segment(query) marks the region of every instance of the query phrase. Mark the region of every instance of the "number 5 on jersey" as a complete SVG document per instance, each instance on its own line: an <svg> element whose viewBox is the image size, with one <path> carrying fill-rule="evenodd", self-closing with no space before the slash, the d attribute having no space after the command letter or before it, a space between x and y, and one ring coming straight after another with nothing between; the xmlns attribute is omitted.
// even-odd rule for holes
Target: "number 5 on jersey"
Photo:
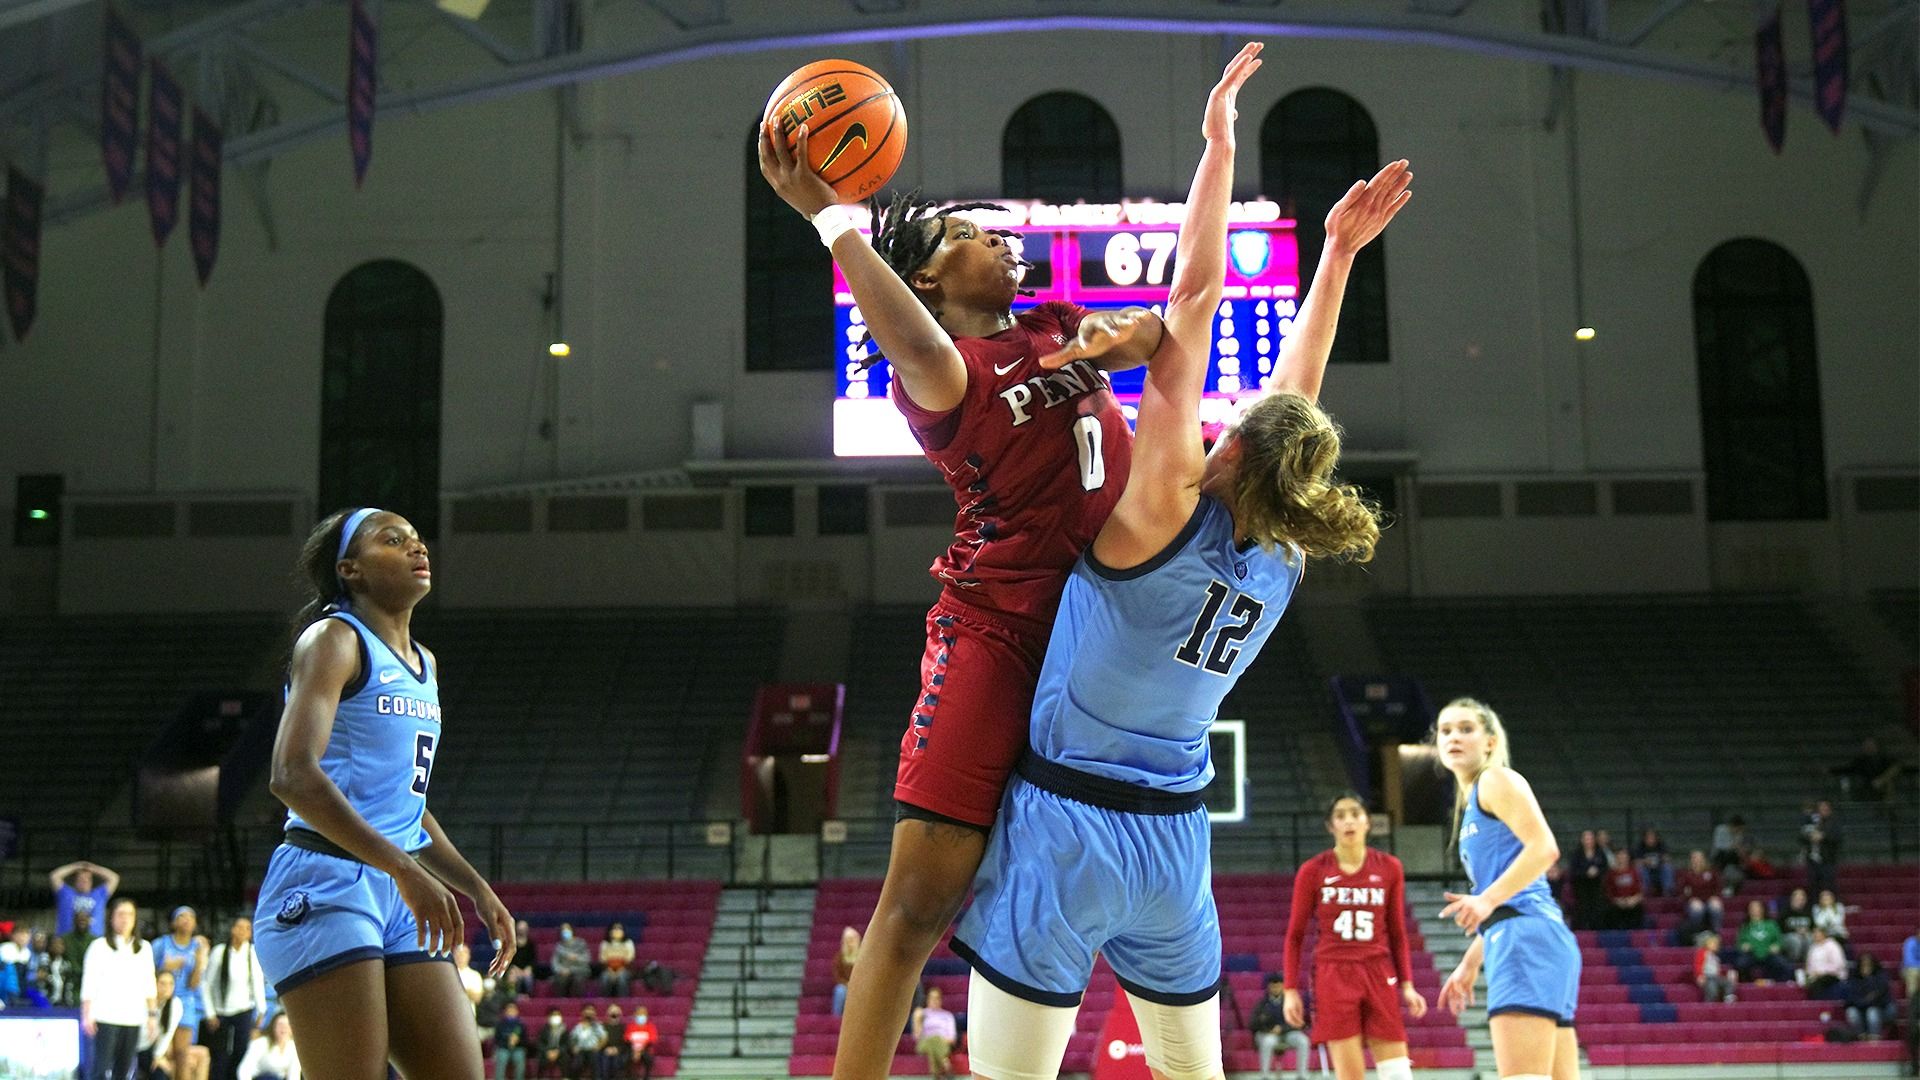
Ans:
<svg viewBox="0 0 1920 1080"><path fill-rule="evenodd" d="M416 735L416 746L414 760L413 777L410 787L411 792L423 798L427 793L435 753L436 737L432 732L420 731Z"/></svg>

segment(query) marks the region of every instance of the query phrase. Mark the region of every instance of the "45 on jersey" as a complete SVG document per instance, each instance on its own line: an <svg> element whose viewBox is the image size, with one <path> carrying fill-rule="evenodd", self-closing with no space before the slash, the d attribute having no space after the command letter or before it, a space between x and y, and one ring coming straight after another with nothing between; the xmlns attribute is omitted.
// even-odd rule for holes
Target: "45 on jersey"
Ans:
<svg viewBox="0 0 1920 1080"><path fill-rule="evenodd" d="M1341 911L1333 922L1332 929L1343 941L1372 941L1375 936L1375 913L1368 910L1350 910ZM1329 893L1334 890L1322 890Z"/></svg>

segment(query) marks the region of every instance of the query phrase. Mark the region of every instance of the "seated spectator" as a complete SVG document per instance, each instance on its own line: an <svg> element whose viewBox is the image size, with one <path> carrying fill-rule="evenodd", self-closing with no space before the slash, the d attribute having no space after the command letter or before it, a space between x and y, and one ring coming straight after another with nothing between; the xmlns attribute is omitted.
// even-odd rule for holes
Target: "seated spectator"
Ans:
<svg viewBox="0 0 1920 1080"><path fill-rule="evenodd" d="M1819 892L1819 901L1814 908L1812 914L1814 925L1825 930L1829 936L1837 940L1844 950L1850 940L1846 920L1847 913L1845 906L1839 903L1833 891L1829 889Z"/></svg>
<svg viewBox="0 0 1920 1080"><path fill-rule="evenodd" d="M912 1013L911 1032L916 1051L926 1057L933 1080L952 1080L951 1055L958 1040L957 1017L942 1007L943 995L938 987L928 986L925 991L926 1004Z"/></svg>
<svg viewBox="0 0 1920 1080"><path fill-rule="evenodd" d="M635 957L635 945L627 936L623 924L616 922L610 925L599 949L599 959L602 966L601 983L604 995L615 997L627 996L631 985L632 973L630 969Z"/></svg>
<svg viewBox="0 0 1920 1080"><path fill-rule="evenodd" d="M1831 767L1828 772L1839 779L1842 798L1860 801L1886 801L1901 770L1898 762L1883 751L1877 739L1870 736L1862 740L1859 752L1847 762Z"/></svg>
<svg viewBox="0 0 1920 1080"><path fill-rule="evenodd" d="M509 1000L502 1006L499 1018L493 1026L493 1080L525 1080L527 1073L528 1042L526 1026L520 1018L518 1000Z"/></svg>
<svg viewBox="0 0 1920 1080"><path fill-rule="evenodd" d="M650 1021L647 1006L636 1003L632 1017L626 1026L623 1037L628 1047L628 1072L621 1075L631 1076L631 1064L640 1064L642 1080L650 1080L655 1062L655 1049L659 1042L659 1034L656 1026Z"/></svg>
<svg viewBox="0 0 1920 1080"><path fill-rule="evenodd" d="M662 995L671 995L678 975L675 971L661 964L656 960L649 960L641 969L640 982L650 992Z"/></svg>
<svg viewBox="0 0 1920 1080"><path fill-rule="evenodd" d="M485 981L481 972L472 966L471 949L463 941L453 948L453 961L463 992L477 1013L478 1007L486 990Z"/></svg>
<svg viewBox="0 0 1920 1080"><path fill-rule="evenodd" d="M1640 874L1625 848L1615 849L1613 865L1604 882L1604 891L1609 905L1603 925L1605 929L1641 929L1645 924L1645 888Z"/></svg>
<svg viewBox="0 0 1920 1080"><path fill-rule="evenodd" d="M156 1080L173 1077L169 1051L184 1014L184 1005L177 995L176 981L173 972L162 970L155 975L155 996L148 1023L142 1030L136 1045L137 1075Z"/></svg>
<svg viewBox="0 0 1920 1080"><path fill-rule="evenodd" d="M1719 870L1744 864L1749 843L1744 818L1736 813L1716 826L1712 836L1710 857L1713 868Z"/></svg>
<svg viewBox="0 0 1920 1080"><path fill-rule="evenodd" d="M1680 919L1673 929L1670 936L1671 944L1677 946L1694 947L1701 936L1711 932L1717 932L1718 928L1705 904L1695 900L1689 902L1682 910Z"/></svg>
<svg viewBox="0 0 1920 1080"><path fill-rule="evenodd" d="M1848 974L1848 967L1844 953L1837 942L1829 936L1824 929L1816 925L1813 929L1804 969L1805 981L1808 997L1812 999L1831 999L1835 989Z"/></svg>
<svg viewBox="0 0 1920 1080"><path fill-rule="evenodd" d="M1709 863L1706 854L1696 849L1690 853L1688 869L1679 875L1677 885L1679 895L1686 900L1686 910L1691 914L1696 907L1704 908L1708 923L1713 930L1718 931L1724 922L1724 903L1721 896L1723 881L1721 874Z"/></svg>
<svg viewBox="0 0 1920 1080"><path fill-rule="evenodd" d="M539 1032L534 1051L536 1062L534 1072L537 1077L564 1077L570 1074L570 1055L568 1047L568 1034L561 1011L557 1007L549 1011L546 1026Z"/></svg>
<svg viewBox="0 0 1920 1080"><path fill-rule="evenodd" d="M1579 845L1567 858L1568 867L1567 875L1571 882L1574 908L1572 922L1573 928L1577 930L1599 929L1605 911L1604 879L1608 870L1609 856L1607 851L1599 845L1598 837L1594 830L1584 830L1580 836Z"/></svg>
<svg viewBox="0 0 1920 1080"><path fill-rule="evenodd" d="M1797 887L1792 890L1786 905L1781 909L1778 920L1781 926L1783 953L1789 962L1798 964L1804 961L1810 943L1813 925L1813 910L1806 889Z"/></svg>
<svg viewBox="0 0 1920 1080"><path fill-rule="evenodd" d="M625 1038L626 1023L620 1004L609 1004L604 1025L606 1038L594 1061L594 1077L598 1080L623 1080L630 1075L631 1049Z"/></svg>
<svg viewBox="0 0 1920 1080"><path fill-rule="evenodd" d="M118 889L121 877L108 868L82 859L62 866L50 872L49 879L56 906L56 934L67 935L78 925L85 925L91 937L105 936L108 901Z"/></svg>
<svg viewBox="0 0 1920 1080"><path fill-rule="evenodd" d="M1842 843L1842 833L1831 802L1822 799L1807 813L1801 828L1802 856L1807 868L1809 890L1816 894L1823 891L1837 888L1837 873Z"/></svg>
<svg viewBox="0 0 1920 1080"><path fill-rule="evenodd" d="M513 950L506 977L517 993L531 996L534 980L547 974L539 969L543 966L538 963L536 948L531 941L529 924L523 919L516 922Z"/></svg>
<svg viewBox="0 0 1920 1080"><path fill-rule="evenodd" d="M1901 975L1905 987L1910 1013L1920 1008L1920 931L1904 940L1902 948ZM1910 1015L1910 1027L1920 1020L1920 1014Z"/></svg>
<svg viewBox="0 0 1920 1080"><path fill-rule="evenodd" d="M1878 1039L1889 1025L1893 1014L1893 998L1889 975L1871 953L1863 952L1853 976L1844 983L1839 996L1845 1004L1848 1024L1858 1034L1869 1039Z"/></svg>
<svg viewBox="0 0 1920 1080"><path fill-rule="evenodd" d="M1736 1000L1734 989L1737 976L1724 971L1719 953L1721 940L1718 934L1710 932L1702 936L1696 948L1693 964L1694 980L1701 992L1701 1001L1731 1003Z"/></svg>
<svg viewBox="0 0 1920 1080"><path fill-rule="evenodd" d="M580 1018L568 1033L567 1043L568 1051L567 1075L574 1077L594 1076L597 1054L607 1041L606 1030L599 1020L594 1006L588 1005L583 1008Z"/></svg>
<svg viewBox="0 0 1920 1080"><path fill-rule="evenodd" d="M1285 998L1284 977L1277 973L1269 973L1266 982L1266 994L1255 1008L1249 1022L1258 1056L1260 1078L1272 1076L1273 1062L1284 1046L1292 1048L1296 1053L1295 1080L1308 1080L1310 1067L1311 1043L1306 1033L1291 1026L1285 1018L1284 1009Z"/></svg>
<svg viewBox="0 0 1920 1080"><path fill-rule="evenodd" d="M1648 891L1657 896L1671 895L1675 887L1675 869L1664 840L1656 828L1648 827L1633 846L1631 854L1646 877Z"/></svg>
<svg viewBox="0 0 1920 1080"><path fill-rule="evenodd" d="M520 996L509 981L503 978L499 979L483 975L484 994L476 1007L476 1023L484 1041L485 1033L495 1027L504 1014L507 1004L517 1004Z"/></svg>
<svg viewBox="0 0 1920 1080"><path fill-rule="evenodd" d="M591 973L592 961L587 944L576 936L570 924L562 922L559 933L559 941L552 956L552 978L548 992L554 996L567 997L579 995Z"/></svg>
<svg viewBox="0 0 1920 1080"><path fill-rule="evenodd" d="M0 922L0 965L0 1006L26 1004L42 1006L46 1004L37 984L38 962L31 945L32 937L31 928L24 923Z"/></svg>
<svg viewBox="0 0 1920 1080"><path fill-rule="evenodd" d="M840 946L835 956L834 967L835 984L832 991L831 1014L838 1017L843 1013L848 987L861 943L861 935L856 928L848 926L843 928Z"/></svg>
<svg viewBox="0 0 1920 1080"><path fill-rule="evenodd" d="M1758 982L1787 981L1792 979L1792 968L1782 953L1782 934L1779 924L1769 917L1761 900L1751 900L1747 906L1746 917L1737 936L1738 953L1735 965L1741 978Z"/></svg>
<svg viewBox="0 0 1920 1080"><path fill-rule="evenodd" d="M1750 880L1777 880L1783 876L1782 872L1769 858L1764 850L1756 846L1752 850L1743 868L1746 878Z"/></svg>
<svg viewBox="0 0 1920 1080"><path fill-rule="evenodd" d="M284 1013L277 1013L271 1018L265 1028L266 1034L252 1042L238 1068L238 1080L301 1080L301 1067L293 1040L290 1022Z"/></svg>
<svg viewBox="0 0 1920 1080"><path fill-rule="evenodd" d="M50 1006L58 1008L77 1008L79 1001L80 970L78 964L68 952L68 937L52 937L48 943L46 960L39 968L37 974L39 990Z"/></svg>

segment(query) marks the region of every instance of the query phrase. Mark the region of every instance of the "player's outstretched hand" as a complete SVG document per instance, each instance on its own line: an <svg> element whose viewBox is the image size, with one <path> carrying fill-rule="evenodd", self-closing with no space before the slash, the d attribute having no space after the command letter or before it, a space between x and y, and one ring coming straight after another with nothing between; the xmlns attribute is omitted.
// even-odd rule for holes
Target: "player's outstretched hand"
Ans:
<svg viewBox="0 0 1920 1080"><path fill-rule="evenodd" d="M434 955L451 954L453 947L464 940L464 922L453 893L427 870L417 864L394 879L402 900L413 914L417 924L417 943L422 949Z"/></svg>
<svg viewBox="0 0 1920 1080"><path fill-rule="evenodd" d="M1385 165L1370 181L1357 181L1329 212L1324 222L1327 248L1336 253L1351 256L1377 237L1411 199L1410 185L1413 178L1407 159L1402 159Z"/></svg>
<svg viewBox="0 0 1920 1080"><path fill-rule="evenodd" d="M778 128L778 121L770 119L763 123L758 140L758 155L761 172L780 198L804 217L811 218L825 208L838 202L835 192L809 164L808 149L809 129L804 123L798 130L797 144L790 148Z"/></svg>
<svg viewBox="0 0 1920 1080"><path fill-rule="evenodd" d="M1452 919L1467 934L1471 936L1492 913L1494 905L1482 895L1463 895L1447 892L1442 895L1449 903L1439 912L1440 918Z"/></svg>
<svg viewBox="0 0 1920 1080"><path fill-rule="evenodd" d="M1237 92L1246 81L1262 64L1259 56L1264 47L1263 43L1253 42L1243 47L1224 70L1221 78L1209 95L1203 120L1203 136L1209 140L1224 140L1231 144L1234 139L1234 124L1237 119L1236 102Z"/></svg>
<svg viewBox="0 0 1920 1080"><path fill-rule="evenodd" d="M1154 317L1146 309L1129 309L1122 311L1096 311L1085 316L1080 323L1076 337L1063 348L1040 357L1037 362L1045 370L1056 370L1075 360L1100 356L1128 341Z"/></svg>
<svg viewBox="0 0 1920 1080"><path fill-rule="evenodd" d="M1299 991L1287 988L1284 992L1283 1011L1283 1017L1290 1026L1297 1029L1304 1029L1306 1025L1303 999Z"/></svg>
<svg viewBox="0 0 1920 1080"><path fill-rule="evenodd" d="M487 974L496 979L504 975L512 959L514 939L514 921L508 909L490 888L476 900L477 914L488 930L494 950L494 956L489 966Z"/></svg>
<svg viewBox="0 0 1920 1080"><path fill-rule="evenodd" d="M1450 1013L1457 1015L1473 1005L1475 994L1474 990L1477 972L1467 970L1463 963L1451 973L1441 988L1439 1000L1440 1006Z"/></svg>
<svg viewBox="0 0 1920 1080"><path fill-rule="evenodd" d="M1409 1014L1413 1019L1418 1020L1424 1017L1429 1009L1428 1003L1425 998L1412 984L1403 984L1402 991L1402 997Z"/></svg>

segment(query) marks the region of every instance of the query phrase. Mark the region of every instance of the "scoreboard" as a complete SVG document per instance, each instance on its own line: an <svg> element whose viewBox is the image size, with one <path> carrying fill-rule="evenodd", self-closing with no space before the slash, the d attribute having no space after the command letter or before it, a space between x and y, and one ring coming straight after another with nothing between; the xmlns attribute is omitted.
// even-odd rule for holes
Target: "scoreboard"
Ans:
<svg viewBox="0 0 1920 1080"><path fill-rule="evenodd" d="M1176 264L1178 231L1186 213L1184 203L1132 202L1066 205L1004 200L1005 211L973 210L965 214L985 227L1019 233L1009 241L1030 264L1021 285L1035 295L1016 297L1015 313L1044 301L1062 300L1098 310L1144 305L1163 315ZM1227 267L1221 305L1215 316L1211 357L1201 415L1205 420L1225 420L1233 416L1235 400L1261 388L1268 379L1297 312L1299 283L1298 251L1293 220L1281 217L1277 203L1258 200L1230 204ZM865 322L836 264L834 294L837 357L834 438L836 456L919 455L920 449L890 399L891 368L884 358L863 369ZM1112 375L1113 389L1130 421L1135 415L1146 369L1139 368Z"/></svg>

